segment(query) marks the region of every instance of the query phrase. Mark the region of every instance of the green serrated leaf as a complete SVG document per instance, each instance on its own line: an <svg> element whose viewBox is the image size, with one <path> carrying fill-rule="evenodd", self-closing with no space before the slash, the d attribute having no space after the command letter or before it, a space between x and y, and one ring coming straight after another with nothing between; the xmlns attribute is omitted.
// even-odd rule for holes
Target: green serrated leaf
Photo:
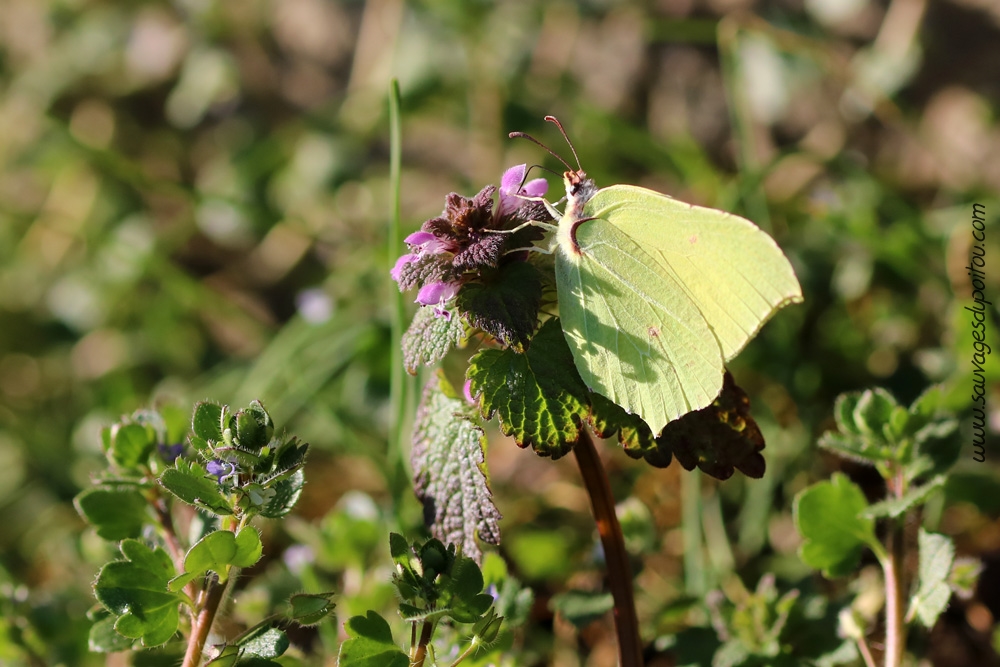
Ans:
<svg viewBox="0 0 1000 667"><path fill-rule="evenodd" d="M481 412L489 420L495 413L499 418L501 430L505 435L512 436L520 447L531 446L539 455L558 458L568 453L579 438L580 430L590 413L590 393L579 376L557 318L552 318L543 325L532 340L530 348L522 354L512 350L483 349L471 358L468 372L472 395L478 395Z"/></svg>
<svg viewBox="0 0 1000 667"><path fill-rule="evenodd" d="M222 430L221 426L223 407L217 404L209 402L202 402L196 404L192 418L191 426L195 435L205 441L221 442L222 438Z"/></svg>
<svg viewBox="0 0 1000 667"><path fill-rule="evenodd" d="M219 515L232 515L233 511L228 499L224 496L215 477L209 475L206 469L197 462L178 458L174 467L166 469L159 479L161 485L181 500L187 503Z"/></svg>
<svg viewBox="0 0 1000 667"><path fill-rule="evenodd" d="M500 544L499 521L502 517L494 504L484 471L484 455L485 437L483 431L465 416L471 408L464 400L448 397L454 390L439 371L426 385L414 425L411 456L415 492L424 505L425 517L433 535L443 542L459 544L465 554L479 561L483 557L475 536L490 544Z"/></svg>
<svg viewBox="0 0 1000 667"><path fill-rule="evenodd" d="M148 504L144 496L133 487L112 487L102 486L87 490L79 494L74 500L78 512L91 524L96 528L98 535L105 539L114 541L127 538L139 537L145 524L149 519L147 513Z"/></svg>
<svg viewBox="0 0 1000 667"><path fill-rule="evenodd" d="M419 308L410 325L402 337L401 343L404 366L409 374L415 374L420 366L429 366L435 364L446 356L448 352L462 342L465 330L459 317L446 318L437 315L434 308Z"/></svg>
<svg viewBox="0 0 1000 667"><path fill-rule="evenodd" d="M487 281L480 283L466 283L456 296L456 305L465 320L472 326L485 332L509 347L523 348L527 345L536 327L542 292L541 277L537 268L528 262L511 262L503 267Z"/></svg>
<svg viewBox="0 0 1000 667"><path fill-rule="evenodd" d="M409 667L409 657L395 645L388 623L376 611L368 611L366 616L355 616L347 621L345 628L350 637L341 644L338 660L338 667Z"/></svg>
<svg viewBox="0 0 1000 667"><path fill-rule="evenodd" d="M592 409L590 419L591 426L598 437L607 438L617 434L618 440L627 454L633 458L644 458L655 467L665 468L671 463L672 455L669 449L663 450L659 448L648 425L638 416L630 413L600 394L592 393L590 395Z"/></svg>
<svg viewBox="0 0 1000 667"><path fill-rule="evenodd" d="M114 463L124 468L130 468L134 467L146 459L155 445L156 438L153 429L146 425L138 423L129 423L113 426L111 432L111 441L109 453Z"/></svg>
<svg viewBox="0 0 1000 667"><path fill-rule="evenodd" d="M895 519L904 514L915 506L925 503L932 494L943 487L947 479L945 475L939 475L923 485L913 487L900 498L892 498L870 505L860 514L864 517L871 518L878 518L887 517Z"/></svg>
<svg viewBox="0 0 1000 667"><path fill-rule="evenodd" d="M122 542L120 548L126 560L110 562L102 568L94 585L95 595L103 606L118 617L113 628L123 636L141 640L147 646L161 645L170 639L177 630L179 618L178 605L182 598L167 589L168 582L174 576L174 568L169 556L162 548L151 549L139 541L129 539Z"/></svg>
<svg viewBox="0 0 1000 667"><path fill-rule="evenodd" d="M860 515L869 506L860 488L841 473L835 473L831 480L818 483L800 492L794 500L793 513L796 526L804 540L799 550L800 557L807 565L821 570L826 577L832 578L846 575L854 570L865 546L876 544L873 521Z"/></svg>
<svg viewBox="0 0 1000 667"><path fill-rule="evenodd" d="M927 532L921 526L918 537L919 558L918 579L918 590L911 601L912 611L924 626L930 628L947 606L951 595L951 588L947 585L954 558L954 545L948 536Z"/></svg>
<svg viewBox="0 0 1000 667"><path fill-rule="evenodd" d="M300 468L286 478L275 482L271 488L276 493L264 508L260 511L260 515L266 518L281 518L290 512L297 502L305 482L305 477L303 472Z"/></svg>

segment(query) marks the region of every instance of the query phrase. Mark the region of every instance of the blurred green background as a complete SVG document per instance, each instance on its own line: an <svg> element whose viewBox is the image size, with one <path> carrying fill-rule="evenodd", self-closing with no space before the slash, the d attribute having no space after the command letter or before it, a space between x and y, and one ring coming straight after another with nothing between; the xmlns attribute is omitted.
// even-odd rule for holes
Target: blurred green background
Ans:
<svg viewBox="0 0 1000 667"><path fill-rule="evenodd" d="M391 263L403 249L386 247L389 210L387 88L395 76L402 89L404 234L440 212L447 192L472 195L514 163L558 165L533 144L507 139L509 130L527 131L567 155L561 139L541 116L557 114L575 142L583 166L599 184L633 183L748 216L773 234L794 264L807 300L780 313L733 365L767 439L765 480L703 483L710 568L693 594L740 577L750 589L765 570L799 586L808 574L798 561L790 508L794 493L842 464L814 449L839 392L882 384L907 403L931 383L946 382L953 407L963 415L961 471L931 511L931 525L955 538L959 553L986 559L978 597L954 603L925 644L926 661L954 666L997 664L989 639L1000 611L1000 485L994 460L1000 428L1000 366L990 356L990 429L986 464L972 463L968 414L971 333L961 312L971 289L966 271L973 201L986 206L988 293L1000 298L1000 235L995 224L1000 206L1000 6L990 0L649 0L645 1L325 0L0 0L0 612L0 663L102 665L104 656L87 655L85 611L93 604L89 586L107 550L79 519L70 501L102 464L98 431L120 415L150 404L189 408L193 400L264 401L276 422L313 444L306 491L291 529L267 532L275 568L285 547L308 536L348 490L380 510L380 527L417 531L419 511L407 488L390 488L385 457L389 418ZM547 597L569 586L599 585L589 508L572 461L544 461L493 434L488 460L506 537L501 551L538 596L523 664L604 665L615 644L606 621L579 635L548 611ZM619 499L634 495L650 509L657 531L647 547L637 587L647 638L677 630L668 605L693 584L681 579L679 469L652 470L611 450L607 461ZM357 563L357 577L386 578L383 531L379 553ZM345 577L335 557L325 576L336 589L358 592L365 584ZM874 484L872 472L846 466L859 482ZM331 647L302 640L303 655ZM999 341L995 308L989 340Z"/></svg>

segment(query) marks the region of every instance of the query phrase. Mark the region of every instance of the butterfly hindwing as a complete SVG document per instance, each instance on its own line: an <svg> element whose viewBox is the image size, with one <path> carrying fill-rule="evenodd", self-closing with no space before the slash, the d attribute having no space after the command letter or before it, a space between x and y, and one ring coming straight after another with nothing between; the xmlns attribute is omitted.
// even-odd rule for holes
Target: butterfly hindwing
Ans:
<svg viewBox="0 0 1000 667"><path fill-rule="evenodd" d="M561 246L556 259L557 284L562 326L578 370L587 385L628 411L640 415L656 434L672 419L709 405L719 393L723 376L722 351L705 318L676 278L629 236L602 216L576 224L574 238L579 254Z"/></svg>

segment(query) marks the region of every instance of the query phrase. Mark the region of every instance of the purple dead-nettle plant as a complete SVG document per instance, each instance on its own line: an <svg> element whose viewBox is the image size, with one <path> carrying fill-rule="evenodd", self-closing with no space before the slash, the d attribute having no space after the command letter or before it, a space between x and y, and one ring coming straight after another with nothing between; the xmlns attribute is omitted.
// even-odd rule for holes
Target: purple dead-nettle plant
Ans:
<svg viewBox="0 0 1000 667"><path fill-rule="evenodd" d="M503 174L499 190L493 185L486 186L471 199L455 193L448 194L443 214L425 222L418 231L404 239L410 251L400 257L390 273L402 291L418 288L416 302L424 306L432 306L440 317L451 319L451 304L465 284L481 281L508 261L523 261L524 257L511 256L511 251L526 247L541 235L538 229L528 227L514 234L510 231L530 220L547 221L552 220L541 201L536 201L548 190L545 179L535 179L525 183L526 165L522 164L510 168ZM494 194L499 197L494 208Z"/></svg>

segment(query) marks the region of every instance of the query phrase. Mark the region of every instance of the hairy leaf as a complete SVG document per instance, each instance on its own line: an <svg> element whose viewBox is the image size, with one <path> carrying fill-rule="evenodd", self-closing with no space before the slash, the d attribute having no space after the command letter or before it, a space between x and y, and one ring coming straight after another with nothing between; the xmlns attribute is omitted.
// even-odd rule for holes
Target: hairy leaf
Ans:
<svg viewBox="0 0 1000 667"><path fill-rule="evenodd" d="M466 283L457 296L456 305L464 318L474 327L481 329L507 346L521 349L526 347L536 326L542 291L541 276L534 266L526 262L513 262L503 267L495 276L488 276L483 283Z"/></svg>
<svg viewBox="0 0 1000 667"><path fill-rule="evenodd" d="M919 559L919 588L911 601L912 611L924 626L930 629L947 606L951 596L951 589L948 584L948 579L954 558L954 545L948 536L928 532L921 528L918 537Z"/></svg>
<svg viewBox="0 0 1000 667"><path fill-rule="evenodd" d="M437 315L434 308L424 307L417 311L409 327L402 337L401 343L405 368L411 374L415 374L418 367L435 364L442 359L450 350L461 342L465 330L459 317L446 318Z"/></svg>
<svg viewBox="0 0 1000 667"><path fill-rule="evenodd" d="M233 511L228 499L223 495L214 476L210 476L206 469L200 463L178 458L174 467L166 469L159 479L161 485L181 500L187 503L220 515L231 515Z"/></svg>
<svg viewBox="0 0 1000 667"><path fill-rule="evenodd" d="M192 417L192 429L195 435L206 441L213 441L217 442L222 440L222 432L221 425L223 408L217 404L209 402L201 402L196 405Z"/></svg>
<svg viewBox="0 0 1000 667"><path fill-rule="evenodd" d="M895 519L901 516L909 510L917 505L925 503L932 494L943 487L947 479L945 475L939 475L923 485L911 487L907 493L899 498L890 498L871 505L864 510L862 517L875 518L887 517Z"/></svg>
<svg viewBox="0 0 1000 667"><path fill-rule="evenodd" d="M474 410L464 399L456 397L456 392L439 372L426 385L415 422L411 457L416 495L424 503L424 515L433 535L443 542L458 544L464 553L478 561L483 556L474 536L490 544L500 544L499 521L502 517L494 504L484 471L484 455L485 437L482 430L468 417Z"/></svg>
<svg viewBox="0 0 1000 667"><path fill-rule="evenodd" d="M291 511L298 499L305 483L305 478L302 470L298 469L292 475L273 484L272 488L276 493L264 508L260 511L260 515L267 518L281 518Z"/></svg>

